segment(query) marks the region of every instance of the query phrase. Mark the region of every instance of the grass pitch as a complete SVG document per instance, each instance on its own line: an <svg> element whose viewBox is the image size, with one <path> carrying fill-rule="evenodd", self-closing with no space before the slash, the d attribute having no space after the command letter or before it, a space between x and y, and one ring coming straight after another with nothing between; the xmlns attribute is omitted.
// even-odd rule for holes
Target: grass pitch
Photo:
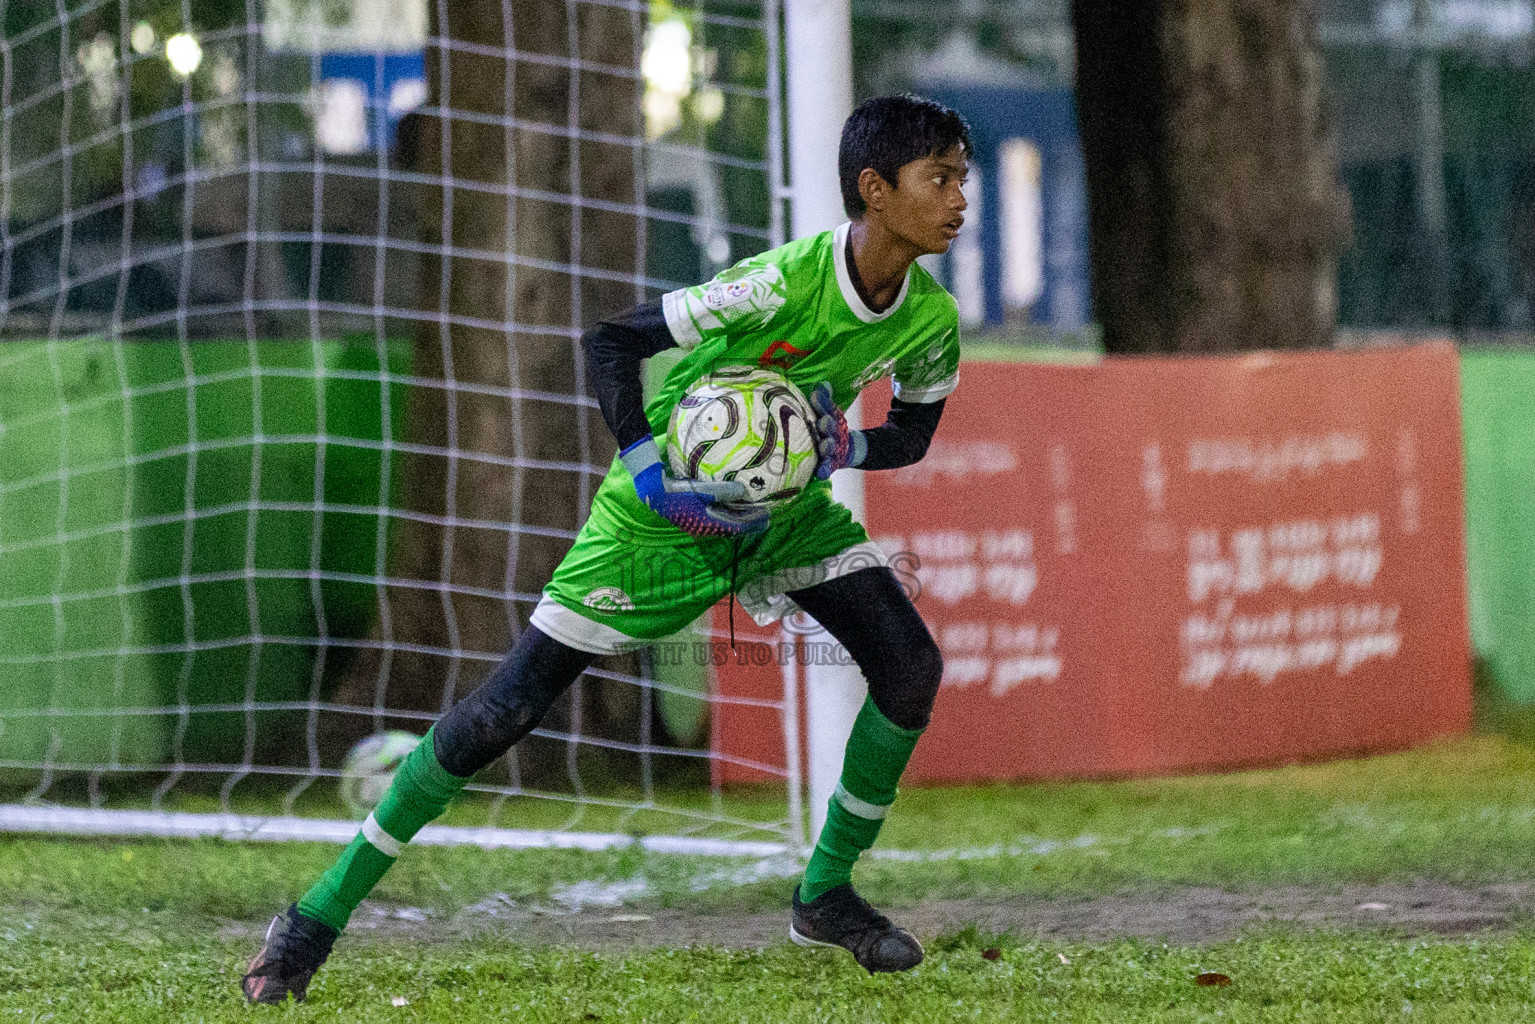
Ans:
<svg viewBox="0 0 1535 1024"><path fill-rule="evenodd" d="M249 944L185 930L156 918L141 925L57 930L7 940L0 976L0 1015L11 1021L126 1021L376 1020L480 1022L685 1021L732 1022L1017 1021L1517 1021L1529 1019L1535 941L1523 937L1453 942L1342 935L1270 936L1192 949L1141 941L1089 945L962 936L935 943L928 961L911 975L868 977L845 957L811 955L785 944L757 951L686 948L620 954L479 940L447 946L381 942L348 949L322 971L303 1006L246 1009L234 988ZM1198 977L1217 973L1231 980L1227 985L1200 985Z"/></svg>
<svg viewBox="0 0 1535 1024"><path fill-rule="evenodd" d="M242 1006L235 983L271 912L293 899L337 851L327 845L7 838L0 841L0 1021L248 1021L258 1016L296 1020L767 1021L1026 1020L1535 1021L1535 930L1522 911L1535 900L1535 749L1506 739L1481 737L1378 758L1226 775L1137 781L911 791L902 795L874 858L859 867L859 888L899 919L930 921L941 904L949 923L922 931L931 958L908 976L868 978L846 956L798 950L781 938L794 864L688 860L639 854L412 848L363 911L301 1007L253 1011ZM1164 939L1135 918L1136 907L1175 903L1193 888L1259 904L1275 895L1351 905L1358 887L1395 886L1404 900L1428 883L1459 893L1499 895L1506 913L1449 924L1368 926L1356 916L1319 927L1281 920ZM1040 929L990 935L962 917L989 907L1090 908L1107 899L1116 899L1139 937L1041 938ZM712 922L709 943L667 935L666 921ZM1229 976L1230 985L1200 985L1199 974ZM652 929L646 942L626 939L633 928Z"/></svg>

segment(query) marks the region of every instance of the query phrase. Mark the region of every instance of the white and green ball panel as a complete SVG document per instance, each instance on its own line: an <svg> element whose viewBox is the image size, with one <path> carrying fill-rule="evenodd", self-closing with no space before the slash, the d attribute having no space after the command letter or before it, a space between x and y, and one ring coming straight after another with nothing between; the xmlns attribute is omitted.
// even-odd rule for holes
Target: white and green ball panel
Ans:
<svg viewBox="0 0 1535 1024"><path fill-rule="evenodd" d="M809 403L794 384L777 371L747 366L720 367L689 390L674 409L668 429L668 460L674 476L685 479L743 482L751 504L775 504L797 496L813 476L817 460Z"/></svg>

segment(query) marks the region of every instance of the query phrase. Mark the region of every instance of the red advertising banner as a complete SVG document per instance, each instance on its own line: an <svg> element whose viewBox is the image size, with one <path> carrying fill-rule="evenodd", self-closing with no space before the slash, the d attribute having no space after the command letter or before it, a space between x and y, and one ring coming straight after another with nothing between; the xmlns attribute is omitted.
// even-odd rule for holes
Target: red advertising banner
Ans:
<svg viewBox="0 0 1535 1024"><path fill-rule="evenodd" d="M1267 763L1397 747L1468 728L1470 697L1457 361L1448 345L1401 349L1186 359L1118 359L1087 366L967 363L927 457L912 468L865 475L868 531L888 551L915 555L919 608L944 653L945 674L933 720L908 769L907 782L1130 774ZM734 693L731 667L720 673L721 693ZM868 407L882 409L888 397L871 388ZM716 738L744 739L727 721Z"/></svg>

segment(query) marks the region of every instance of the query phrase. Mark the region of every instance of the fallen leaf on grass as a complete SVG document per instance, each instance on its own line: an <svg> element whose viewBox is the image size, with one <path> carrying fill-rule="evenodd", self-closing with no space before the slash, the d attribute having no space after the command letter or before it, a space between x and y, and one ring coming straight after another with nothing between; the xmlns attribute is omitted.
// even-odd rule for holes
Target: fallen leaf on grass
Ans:
<svg viewBox="0 0 1535 1024"><path fill-rule="evenodd" d="M988 961L995 961L1000 958L1001 952L998 948L993 947L982 950L981 957Z"/></svg>
<svg viewBox="0 0 1535 1024"><path fill-rule="evenodd" d="M1196 976L1195 980L1197 985L1204 986L1225 986L1231 984L1231 978L1225 974L1217 972L1203 972Z"/></svg>

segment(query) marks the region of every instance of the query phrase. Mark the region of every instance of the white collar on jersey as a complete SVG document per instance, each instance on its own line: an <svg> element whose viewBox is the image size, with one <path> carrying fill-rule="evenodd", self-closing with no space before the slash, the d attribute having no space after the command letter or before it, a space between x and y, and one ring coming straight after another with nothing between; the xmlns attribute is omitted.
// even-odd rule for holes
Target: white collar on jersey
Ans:
<svg viewBox="0 0 1535 1024"><path fill-rule="evenodd" d="M832 244L836 276L840 292L853 314L860 320L866 323L879 322L889 317L902 305L910 286L911 272L909 267L898 294L889 307L877 313L869 309L853 285L846 261L847 242L852 222L845 222L835 229Z"/></svg>

